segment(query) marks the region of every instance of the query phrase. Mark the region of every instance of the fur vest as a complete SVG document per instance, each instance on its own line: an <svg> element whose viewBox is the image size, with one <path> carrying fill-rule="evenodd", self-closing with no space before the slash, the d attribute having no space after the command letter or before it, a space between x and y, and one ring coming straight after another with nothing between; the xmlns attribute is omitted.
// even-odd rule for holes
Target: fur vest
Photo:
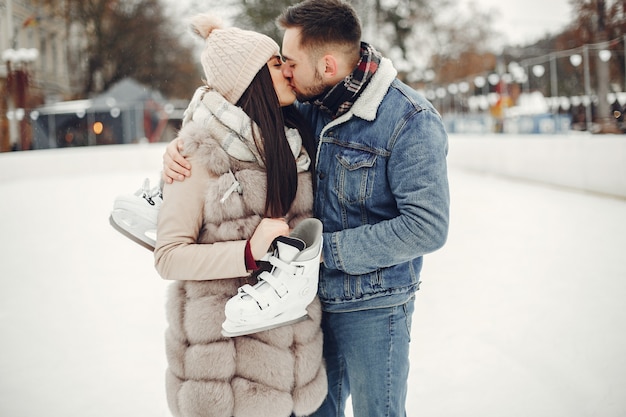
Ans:
<svg viewBox="0 0 626 417"><path fill-rule="evenodd" d="M168 403L174 416L249 417L288 417L293 414L300 416L311 414L321 405L327 390L327 381L322 356L321 307L318 298L308 307L309 319L295 324L242 337L226 338L221 335L221 325L225 318L224 307L228 299L235 295L239 286L255 280L251 277L204 281L177 281L170 285L166 310L169 327L166 332L166 350L168 365L166 380ZM179 135L184 141L184 154L194 156L194 170L208 170L211 178L205 190L203 224L198 243L209 243L249 239L260 221L265 203L266 182L264 169L254 158L236 157L215 137L224 138L223 125L215 127L207 116L196 110L195 116L186 121ZM312 202L311 176L309 172L300 169L297 194L287 219L291 227L304 218L311 216ZM233 190L234 176L241 186Z"/></svg>

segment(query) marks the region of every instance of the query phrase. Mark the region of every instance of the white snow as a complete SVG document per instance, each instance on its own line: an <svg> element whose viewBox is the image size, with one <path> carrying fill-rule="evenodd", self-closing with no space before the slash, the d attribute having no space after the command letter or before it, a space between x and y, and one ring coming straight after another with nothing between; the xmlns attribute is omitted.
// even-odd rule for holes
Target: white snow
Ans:
<svg viewBox="0 0 626 417"><path fill-rule="evenodd" d="M626 201L466 172L450 167L452 213L449 240L443 249L426 257L413 323L408 415L426 417L452 416L619 417L626 415L626 303ZM0 154L0 416L12 417L169 416L163 388L166 363L163 344L165 291L168 284L154 270L152 253L123 237L107 223L114 196L136 190L146 176L158 180L163 146L128 145L95 148Z"/></svg>

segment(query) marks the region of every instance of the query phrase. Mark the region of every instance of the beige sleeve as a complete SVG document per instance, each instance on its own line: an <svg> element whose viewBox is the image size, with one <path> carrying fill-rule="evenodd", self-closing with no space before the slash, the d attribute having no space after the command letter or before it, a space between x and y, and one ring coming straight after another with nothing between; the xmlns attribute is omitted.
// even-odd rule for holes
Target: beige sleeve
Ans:
<svg viewBox="0 0 626 417"><path fill-rule="evenodd" d="M203 223L204 195L209 176L207 171L201 168L201 164L190 156L189 160L192 165L192 175L181 182L175 181L171 184L165 184L163 191L163 202L159 211L156 247L154 252L156 268L162 278L169 280L207 280L240 277L248 275L245 265L245 240L204 244L198 244L197 239Z"/></svg>

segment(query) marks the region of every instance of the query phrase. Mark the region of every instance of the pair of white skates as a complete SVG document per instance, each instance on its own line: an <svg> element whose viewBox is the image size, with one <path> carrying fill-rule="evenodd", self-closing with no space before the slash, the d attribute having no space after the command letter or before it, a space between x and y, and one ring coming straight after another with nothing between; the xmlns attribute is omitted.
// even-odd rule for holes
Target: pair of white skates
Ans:
<svg viewBox="0 0 626 417"><path fill-rule="evenodd" d="M222 326L222 334L227 337L234 337L263 331L304 320L307 316L306 308L313 300L317 292L319 267L322 245L322 225L319 220L311 218L302 221L293 230L288 237L278 237L273 244L273 252L267 254L266 259L272 266L271 271L261 272L255 285L247 284L239 288L238 293L227 302L225 307L226 319ZM147 178L142 187L134 194L117 196L109 219L113 227L129 238L150 250L154 250L155 243L158 212L163 199L160 186L151 188Z"/></svg>

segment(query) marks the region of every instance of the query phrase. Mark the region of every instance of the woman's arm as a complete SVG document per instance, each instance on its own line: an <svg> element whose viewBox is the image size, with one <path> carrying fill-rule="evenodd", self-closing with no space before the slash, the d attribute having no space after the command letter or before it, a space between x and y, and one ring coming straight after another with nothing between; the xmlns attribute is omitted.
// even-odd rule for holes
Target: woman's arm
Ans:
<svg viewBox="0 0 626 417"><path fill-rule="evenodd" d="M207 183L210 179L209 174L206 170L198 169L186 181L163 185L164 200L159 212L156 245L154 253L155 257L155 266L162 278L172 280L203 280L218 279L244 276L248 274L245 263L245 240L207 244L198 244L197 240L203 223L204 197Z"/></svg>
<svg viewBox="0 0 626 417"><path fill-rule="evenodd" d="M246 267L245 255L247 240L198 244L197 239L203 224L204 201L207 184L211 179L208 172L200 168L196 170L193 176L182 182L175 182L164 186L164 198L159 212L156 247L154 252L156 269L164 279L177 280L203 280L220 279L245 276L250 272ZM289 227L284 219L263 218L248 241L251 256L257 261L265 255L273 240L279 235L288 235ZM191 156L190 163L197 163Z"/></svg>

